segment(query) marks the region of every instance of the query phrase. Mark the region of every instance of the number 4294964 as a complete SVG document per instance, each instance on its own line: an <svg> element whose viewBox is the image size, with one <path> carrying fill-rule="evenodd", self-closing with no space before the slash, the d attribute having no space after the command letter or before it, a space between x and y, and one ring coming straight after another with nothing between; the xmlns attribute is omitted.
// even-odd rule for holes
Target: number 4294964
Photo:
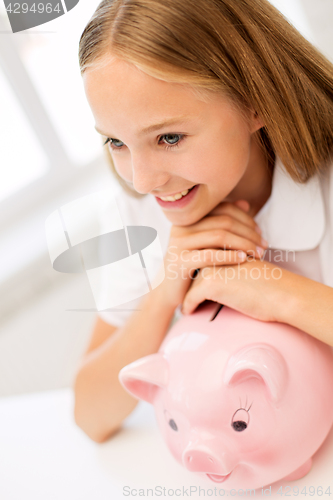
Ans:
<svg viewBox="0 0 333 500"><path fill-rule="evenodd" d="M6 7L7 12L11 14L20 13L27 14L28 12L36 14L49 13L56 12L60 14L63 12L62 8L59 3L53 7L52 3L34 3L30 6L25 2L21 3L17 2L15 3L11 3Z"/></svg>
<svg viewBox="0 0 333 500"><path fill-rule="evenodd" d="M282 486L278 489L277 494L283 496L296 496L300 495L313 497L317 498L325 495L326 496L330 496L331 494L330 487L326 488L326 490L321 486L316 487L312 486L308 487L304 487L301 489L297 487L296 486L292 488L290 486L286 486L282 487Z"/></svg>

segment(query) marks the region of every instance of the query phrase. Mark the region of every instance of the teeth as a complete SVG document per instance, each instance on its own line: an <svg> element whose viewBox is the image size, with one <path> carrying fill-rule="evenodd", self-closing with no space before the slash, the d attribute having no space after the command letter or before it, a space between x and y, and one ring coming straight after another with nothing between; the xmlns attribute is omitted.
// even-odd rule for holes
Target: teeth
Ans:
<svg viewBox="0 0 333 500"><path fill-rule="evenodd" d="M161 200L166 201L175 201L180 199L184 196L189 192L189 189L187 189L173 196L161 197L160 198Z"/></svg>

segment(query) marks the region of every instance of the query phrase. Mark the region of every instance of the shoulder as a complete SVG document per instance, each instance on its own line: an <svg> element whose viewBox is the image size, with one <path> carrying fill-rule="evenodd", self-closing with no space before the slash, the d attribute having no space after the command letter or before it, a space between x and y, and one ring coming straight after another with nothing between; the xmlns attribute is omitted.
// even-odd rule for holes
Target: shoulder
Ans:
<svg viewBox="0 0 333 500"><path fill-rule="evenodd" d="M324 171L317 175L318 179L321 186L322 194L324 199L327 200L332 197L333 193L333 160Z"/></svg>
<svg viewBox="0 0 333 500"><path fill-rule="evenodd" d="M165 215L153 196L149 194L139 197L135 197L128 193L121 187L117 187L114 193L113 197L121 219L123 226L148 226L153 228L157 231L163 250L165 249L169 239L170 230L172 225Z"/></svg>
<svg viewBox="0 0 333 500"><path fill-rule="evenodd" d="M288 173L279 158L277 158L274 169L273 175L271 196L264 206L256 216L255 219L263 231L263 236L273 248L298 251L309 250L317 246L322 238L325 228L325 205L326 195L323 191L322 186L323 179L318 175L314 176L307 182L302 184L294 181Z"/></svg>

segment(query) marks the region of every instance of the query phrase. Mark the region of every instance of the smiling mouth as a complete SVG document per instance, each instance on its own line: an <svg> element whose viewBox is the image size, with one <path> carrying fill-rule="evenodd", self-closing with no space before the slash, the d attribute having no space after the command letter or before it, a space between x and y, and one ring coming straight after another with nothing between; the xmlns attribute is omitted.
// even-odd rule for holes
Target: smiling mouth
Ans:
<svg viewBox="0 0 333 500"><path fill-rule="evenodd" d="M215 482L220 483L221 483L227 480L231 474L232 473L230 473L226 475L210 474L207 473L208 478Z"/></svg>
<svg viewBox="0 0 333 500"><path fill-rule="evenodd" d="M196 185L192 186L192 187L188 189L183 191L184 192L187 191L187 193L180 198L178 199L181 199L185 197L191 192L194 187L196 187ZM162 199L161 197L157 197L163 201L167 201L171 202L178 201L177 199L170 200ZM182 193L182 192L177 192L179 193L175 193L178 195ZM165 196L162 198L166 198ZM173 194L172 196L174 196Z"/></svg>

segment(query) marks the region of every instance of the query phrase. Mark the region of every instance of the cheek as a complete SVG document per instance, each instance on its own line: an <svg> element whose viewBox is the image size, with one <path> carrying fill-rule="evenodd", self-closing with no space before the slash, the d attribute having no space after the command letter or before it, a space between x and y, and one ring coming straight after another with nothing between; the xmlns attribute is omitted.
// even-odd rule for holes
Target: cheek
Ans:
<svg viewBox="0 0 333 500"><path fill-rule="evenodd" d="M132 182L132 170L131 166L130 155L125 152L117 153L112 153L109 151L114 167L118 175L126 181L131 182Z"/></svg>
<svg viewBox="0 0 333 500"><path fill-rule="evenodd" d="M182 454L189 441L190 434L190 422L183 413L173 407L172 401L167 394L160 391L160 392L155 401L154 405L158 426L165 442L170 451L176 460L182 463ZM172 429L168 422L172 419L176 424L177 430Z"/></svg>
<svg viewBox="0 0 333 500"><path fill-rule="evenodd" d="M227 427L229 439L234 443L234 446L243 457L251 458L252 454L260 456L262 450L266 450L268 444L274 437L276 433L276 411L268 398L265 386L261 380L252 378L233 389L229 387L230 395L230 408L236 408L240 401L251 406L249 413L248 427L244 431L240 432L235 431L231 425L232 417ZM242 420L242 413L241 411L238 415Z"/></svg>
<svg viewBox="0 0 333 500"><path fill-rule="evenodd" d="M230 181L232 186L237 183L239 179L244 173L248 165L250 157L251 138L250 134L243 124L235 124L229 128L225 126L204 137L200 142L195 144L191 152L188 165L188 170L198 183L206 184Z"/></svg>
<svg viewBox="0 0 333 500"><path fill-rule="evenodd" d="M240 127L234 127L223 131L220 136L217 147L217 153L223 160L224 164L223 166L229 170L230 174L242 171L245 169L249 160L250 154L251 135L243 127L239 126Z"/></svg>

